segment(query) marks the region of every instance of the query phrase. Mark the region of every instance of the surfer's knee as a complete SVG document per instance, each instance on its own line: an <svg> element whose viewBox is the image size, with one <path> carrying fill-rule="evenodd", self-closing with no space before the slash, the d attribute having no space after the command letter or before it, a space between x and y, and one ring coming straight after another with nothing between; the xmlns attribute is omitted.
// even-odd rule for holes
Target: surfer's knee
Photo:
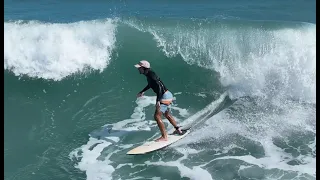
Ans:
<svg viewBox="0 0 320 180"><path fill-rule="evenodd" d="M166 116L164 117L168 118L166 119L171 118L171 115L169 111L167 110L164 115Z"/></svg>
<svg viewBox="0 0 320 180"><path fill-rule="evenodd" d="M161 113L162 112L156 111L154 115L154 119L157 120L161 120Z"/></svg>

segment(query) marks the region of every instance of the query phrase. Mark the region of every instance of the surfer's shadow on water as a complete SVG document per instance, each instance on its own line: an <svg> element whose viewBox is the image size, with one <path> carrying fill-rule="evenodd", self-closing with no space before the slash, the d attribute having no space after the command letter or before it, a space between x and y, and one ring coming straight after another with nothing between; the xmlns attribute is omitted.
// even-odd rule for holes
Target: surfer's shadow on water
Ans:
<svg viewBox="0 0 320 180"><path fill-rule="evenodd" d="M157 131L156 130L157 126L155 125L150 126L151 130L141 129L132 130L120 129L113 129L113 125L108 125L101 128L90 133L89 136L98 140L104 140L109 142L113 144L117 143L118 145L139 144L154 138L155 136L159 136L161 134L157 133L153 133Z"/></svg>

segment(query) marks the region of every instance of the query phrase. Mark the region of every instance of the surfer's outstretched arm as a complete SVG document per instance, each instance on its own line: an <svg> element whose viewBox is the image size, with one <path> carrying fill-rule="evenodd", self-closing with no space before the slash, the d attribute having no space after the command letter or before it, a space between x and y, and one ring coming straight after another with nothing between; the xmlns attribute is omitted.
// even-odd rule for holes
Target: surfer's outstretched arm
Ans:
<svg viewBox="0 0 320 180"><path fill-rule="evenodd" d="M138 93L143 93L149 89L150 89L149 83L143 90Z"/></svg>
<svg viewBox="0 0 320 180"><path fill-rule="evenodd" d="M137 96L139 97L143 95L143 93L149 89L150 88L149 83L143 90L139 92Z"/></svg>

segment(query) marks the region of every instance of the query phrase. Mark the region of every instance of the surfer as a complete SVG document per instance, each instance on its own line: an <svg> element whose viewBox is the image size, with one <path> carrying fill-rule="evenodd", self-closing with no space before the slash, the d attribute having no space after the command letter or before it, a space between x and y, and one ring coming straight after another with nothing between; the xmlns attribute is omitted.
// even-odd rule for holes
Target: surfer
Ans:
<svg viewBox="0 0 320 180"><path fill-rule="evenodd" d="M134 66L138 69L140 74L144 74L146 76L148 84L147 85L143 90L139 92L137 96L139 97L143 96L144 92L151 88L155 92L157 96L156 101L156 108L154 116L155 119L161 132L162 136L158 139L155 141L166 141L167 139L167 135L164 124L161 118L163 114L169 121L174 127L176 129L175 133L182 134L182 130L181 129L177 124L175 120L171 114L170 113L170 106L172 102L173 98L173 96L171 92L166 88L164 84L156 74L150 67L150 63L147 61L143 60Z"/></svg>

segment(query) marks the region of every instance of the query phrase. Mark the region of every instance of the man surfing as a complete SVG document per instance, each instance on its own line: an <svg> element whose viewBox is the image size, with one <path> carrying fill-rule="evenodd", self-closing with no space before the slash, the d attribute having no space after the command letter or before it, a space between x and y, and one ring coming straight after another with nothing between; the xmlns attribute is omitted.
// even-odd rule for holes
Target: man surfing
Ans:
<svg viewBox="0 0 320 180"><path fill-rule="evenodd" d="M145 75L147 79L148 84L147 85L143 90L139 92L137 96L139 97L143 96L144 92L151 88L156 94L157 95L156 102L156 108L155 112L154 117L157 122L159 128L161 132L162 136L155 141L167 141L167 135L164 124L161 119L162 115L163 114L175 128L176 129L175 133L182 134L183 134L181 128L177 126L177 124L175 120L170 113L170 106L172 102L173 98L173 97L172 93L168 90L160 79L153 70L151 70L149 61L143 60L134 66L138 69L139 73Z"/></svg>

